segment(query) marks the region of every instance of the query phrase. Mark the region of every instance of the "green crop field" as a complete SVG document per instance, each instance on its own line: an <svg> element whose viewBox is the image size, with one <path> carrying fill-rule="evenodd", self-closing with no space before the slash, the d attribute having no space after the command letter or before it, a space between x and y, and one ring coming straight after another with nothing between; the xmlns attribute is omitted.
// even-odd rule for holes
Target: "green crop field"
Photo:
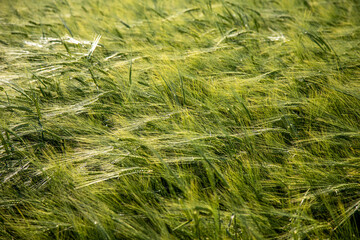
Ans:
<svg viewBox="0 0 360 240"><path fill-rule="evenodd" d="M0 240L70 239L245 239L337 239L341 240L360 239L360 2L355 0L119 0L2 0L0 5Z"/></svg>

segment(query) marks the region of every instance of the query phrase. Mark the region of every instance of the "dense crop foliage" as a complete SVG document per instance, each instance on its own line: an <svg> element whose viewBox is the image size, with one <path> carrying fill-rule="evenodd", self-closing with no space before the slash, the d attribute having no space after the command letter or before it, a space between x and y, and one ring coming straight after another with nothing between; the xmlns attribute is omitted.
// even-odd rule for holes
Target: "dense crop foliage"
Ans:
<svg viewBox="0 0 360 240"><path fill-rule="evenodd" d="M360 239L360 233L360 62L360 3L356 0L250 0L141 0L41 0L37 1L3 0L0 9L0 239Z"/></svg>

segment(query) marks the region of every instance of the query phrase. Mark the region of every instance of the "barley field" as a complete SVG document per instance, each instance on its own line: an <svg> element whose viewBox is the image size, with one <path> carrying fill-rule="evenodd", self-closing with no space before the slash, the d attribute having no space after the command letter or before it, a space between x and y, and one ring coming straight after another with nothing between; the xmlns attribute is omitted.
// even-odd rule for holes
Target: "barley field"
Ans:
<svg viewBox="0 0 360 240"><path fill-rule="evenodd" d="M36 0L2 0L0 10L0 239L38 240L43 239L139 239L143 240L168 239L305 239L360 239L360 2L356 0L153 0Z"/></svg>

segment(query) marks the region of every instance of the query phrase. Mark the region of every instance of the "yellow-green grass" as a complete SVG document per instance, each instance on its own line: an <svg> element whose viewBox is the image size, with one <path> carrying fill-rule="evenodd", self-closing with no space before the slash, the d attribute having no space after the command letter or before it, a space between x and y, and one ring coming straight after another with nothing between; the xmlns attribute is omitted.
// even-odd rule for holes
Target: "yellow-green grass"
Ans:
<svg viewBox="0 0 360 240"><path fill-rule="evenodd" d="M360 173L360 2L353 0L318 1L314 0L228 0L168 1L162 0L124 1L70 0L12 1L6 0L1 3L0 20L0 239L359 239Z"/></svg>

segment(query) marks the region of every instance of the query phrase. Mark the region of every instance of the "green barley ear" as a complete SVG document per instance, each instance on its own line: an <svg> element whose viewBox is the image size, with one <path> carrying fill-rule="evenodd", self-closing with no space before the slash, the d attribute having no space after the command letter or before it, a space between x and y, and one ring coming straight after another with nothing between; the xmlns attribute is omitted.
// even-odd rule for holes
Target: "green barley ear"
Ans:
<svg viewBox="0 0 360 240"><path fill-rule="evenodd" d="M331 48L325 40L321 37L314 33L309 32L307 31L302 32L312 40L310 41L312 41L325 52L331 52L332 50Z"/></svg>

